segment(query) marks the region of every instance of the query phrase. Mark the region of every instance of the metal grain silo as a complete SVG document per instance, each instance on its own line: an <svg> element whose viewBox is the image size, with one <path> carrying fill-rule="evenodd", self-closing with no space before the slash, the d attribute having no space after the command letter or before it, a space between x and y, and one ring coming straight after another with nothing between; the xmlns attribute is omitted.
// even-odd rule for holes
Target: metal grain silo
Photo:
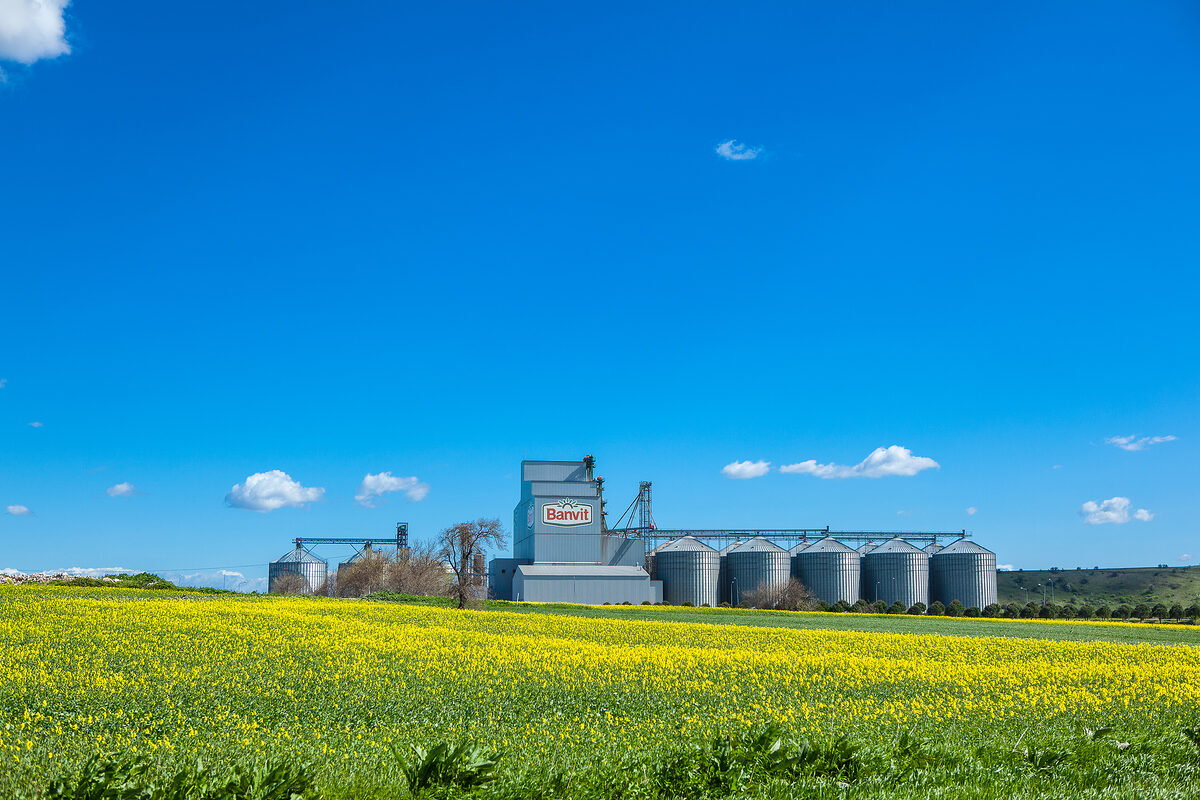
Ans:
<svg viewBox="0 0 1200 800"><path fill-rule="evenodd" d="M372 546L368 543L360 550L344 561L340 562L337 567L337 574L341 574L342 569L372 556L374 553Z"/></svg>
<svg viewBox="0 0 1200 800"><path fill-rule="evenodd" d="M277 583L283 576L292 574L298 575L304 579L307 585L305 591L312 592L319 588L325 583L327 572L327 562L318 558L300 546L268 565L268 592L275 592Z"/></svg>
<svg viewBox="0 0 1200 800"><path fill-rule="evenodd" d="M868 553L879 546L871 542L859 546L856 551L860 557L860 582L859 597L869 602L874 602L873 587L869 589L867 583L867 576L861 560Z"/></svg>
<svg viewBox="0 0 1200 800"><path fill-rule="evenodd" d="M721 602L732 603L731 596L731 586L728 573L728 553L742 544L740 540L735 541L719 550L718 595Z"/></svg>
<svg viewBox="0 0 1200 800"><path fill-rule="evenodd" d="M756 537L730 550L726 556L728 580L731 586L730 601L733 606L739 604L743 596L761 587L781 587L787 584L791 571L791 558L787 551L762 537Z"/></svg>
<svg viewBox="0 0 1200 800"><path fill-rule="evenodd" d="M720 558L716 550L690 536L686 536L656 548L655 559L656 579L661 580L663 588L663 602L674 605L689 603L695 606L716 606L718 602L718 581L720 566Z"/></svg>
<svg viewBox="0 0 1200 800"><path fill-rule="evenodd" d="M897 537L887 541L862 557L863 587L868 601L881 600L890 606L898 601L907 608L919 602L928 606L929 600L929 556L920 549Z"/></svg>
<svg viewBox="0 0 1200 800"><path fill-rule="evenodd" d="M925 553L931 557L938 552L943 548L935 542L922 548Z"/></svg>
<svg viewBox="0 0 1200 800"><path fill-rule="evenodd" d="M983 608L998 601L996 563L996 557L994 553L971 541L960 539L945 547L930 558L931 597L947 605L956 599L965 607Z"/></svg>
<svg viewBox="0 0 1200 800"><path fill-rule="evenodd" d="M830 537L825 537L796 554L793 563L793 574L820 600L830 605L843 601L850 606L858 600L860 589L860 557L859 553Z"/></svg>
<svg viewBox="0 0 1200 800"><path fill-rule="evenodd" d="M799 580L798 564L796 558L797 555L805 549L811 546L814 543L804 540L790 548L788 552L790 561L790 576Z"/></svg>

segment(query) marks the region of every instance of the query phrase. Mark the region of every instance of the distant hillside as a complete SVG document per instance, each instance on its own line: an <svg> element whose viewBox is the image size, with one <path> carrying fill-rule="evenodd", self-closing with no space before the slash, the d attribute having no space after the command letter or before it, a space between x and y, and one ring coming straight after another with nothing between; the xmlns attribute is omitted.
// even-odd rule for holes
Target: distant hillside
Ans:
<svg viewBox="0 0 1200 800"><path fill-rule="evenodd" d="M1077 605L1085 604L1095 606L1146 603L1180 604L1185 607L1200 602L1200 566L1192 567L1158 567L1105 569L1029 570L998 573L998 587L1000 603L1035 601L1041 604L1042 590L1038 584L1047 586L1045 597L1050 602L1052 589L1054 602L1061 604L1071 600Z"/></svg>

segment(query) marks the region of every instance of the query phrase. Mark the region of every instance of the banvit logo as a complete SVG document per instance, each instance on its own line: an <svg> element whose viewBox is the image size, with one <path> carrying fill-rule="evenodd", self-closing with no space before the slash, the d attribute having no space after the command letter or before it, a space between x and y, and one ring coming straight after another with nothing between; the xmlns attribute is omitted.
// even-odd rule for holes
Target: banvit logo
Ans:
<svg viewBox="0 0 1200 800"><path fill-rule="evenodd" d="M564 527L584 526L592 523L592 505L565 498L555 503L546 503L542 505L542 524Z"/></svg>

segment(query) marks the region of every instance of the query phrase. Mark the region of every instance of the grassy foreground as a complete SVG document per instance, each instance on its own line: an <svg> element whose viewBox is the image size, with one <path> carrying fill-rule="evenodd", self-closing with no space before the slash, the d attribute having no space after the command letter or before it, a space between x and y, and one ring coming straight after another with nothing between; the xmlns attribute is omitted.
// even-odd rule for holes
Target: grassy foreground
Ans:
<svg viewBox="0 0 1200 800"><path fill-rule="evenodd" d="M366 798L420 795L503 797L1193 797L1200 791L1200 648L1193 645L931 634L947 621L878 617L872 631L747 624L753 613L695 609L523 609L518 613L306 598L239 597L73 587L1 587L0 597L0 797L73 796L88 758L116 754L120 770L94 760L86 769L126 787L108 797L285 797ZM966 620L982 630L1071 630L1072 623ZM446 752L436 746L467 741L481 748ZM790 619L849 619L852 615L795 615ZM894 632L915 622L926 623L915 633ZM1152 626L1123 626L1124 631L1156 632Z"/></svg>

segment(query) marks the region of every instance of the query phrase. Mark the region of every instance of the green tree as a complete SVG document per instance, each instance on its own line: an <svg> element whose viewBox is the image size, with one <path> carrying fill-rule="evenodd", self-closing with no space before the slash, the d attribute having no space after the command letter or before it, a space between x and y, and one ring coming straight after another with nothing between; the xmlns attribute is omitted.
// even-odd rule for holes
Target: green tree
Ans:
<svg viewBox="0 0 1200 800"><path fill-rule="evenodd" d="M891 614L903 614L908 609L901 601L896 601L887 609L886 613Z"/></svg>
<svg viewBox="0 0 1200 800"><path fill-rule="evenodd" d="M1131 608L1125 604L1121 604L1114 609L1112 613L1112 617L1124 620L1130 618L1132 614Z"/></svg>
<svg viewBox="0 0 1200 800"><path fill-rule="evenodd" d="M961 617L965 609L961 602L955 598L946 608L946 616L957 617Z"/></svg>
<svg viewBox="0 0 1200 800"><path fill-rule="evenodd" d="M1168 612L1169 618L1176 620L1182 619L1184 613L1181 604L1177 603L1171 606Z"/></svg>
<svg viewBox="0 0 1200 800"><path fill-rule="evenodd" d="M973 618L977 618L981 616L981 610L975 606L971 606L964 609L964 616Z"/></svg>
<svg viewBox="0 0 1200 800"><path fill-rule="evenodd" d="M1189 617L1200 617L1200 604L1194 603L1188 607L1185 612L1185 615Z"/></svg>
<svg viewBox="0 0 1200 800"><path fill-rule="evenodd" d="M1082 619L1089 619L1096 615L1096 610L1088 605L1083 605L1078 610L1078 617Z"/></svg>
<svg viewBox="0 0 1200 800"><path fill-rule="evenodd" d="M1003 611L1002 607L996 603L986 605L982 612L982 616L993 618L1002 616Z"/></svg>
<svg viewBox="0 0 1200 800"><path fill-rule="evenodd" d="M934 601L927 609L927 615L936 616L941 616L945 614L945 605L939 601Z"/></svg>
<svg viewBox="0 0 1200 800"><path fill-rule="evenodd" d="M913 615L923 615L926 611L926 607L924 603L917 602L910 607L907 611L908 614Z"/></svg>
<svg viewBox="0 0 1200 800"><path fill-rule="evenodd" d="M1157 603L1151 608L1150 616L1162 620L1167 614L1167 607L1162 603Z"/></svg>
<svg viewBox="0 0 1200 800"><path fill-rule="evenodd" d="M881 614L887 613L887 604L882 601L875 601L871 606L872 613Z"/></svg>
<svg viewBox="0 0 1200 800"><path fill-rule="evenodd" d="M1140 620L1144 620L1151 616L1151 608L1145 603L1138 603L1132 611L1132 616Z"/></svg>
<svg viewBox="0 0 1200 800"><path fill-rule="evenodd" d="M1107 605L1101 605L1095 610L1094 615L1096 619L1107 619L1114 615L1112 611Z"/></svg>

